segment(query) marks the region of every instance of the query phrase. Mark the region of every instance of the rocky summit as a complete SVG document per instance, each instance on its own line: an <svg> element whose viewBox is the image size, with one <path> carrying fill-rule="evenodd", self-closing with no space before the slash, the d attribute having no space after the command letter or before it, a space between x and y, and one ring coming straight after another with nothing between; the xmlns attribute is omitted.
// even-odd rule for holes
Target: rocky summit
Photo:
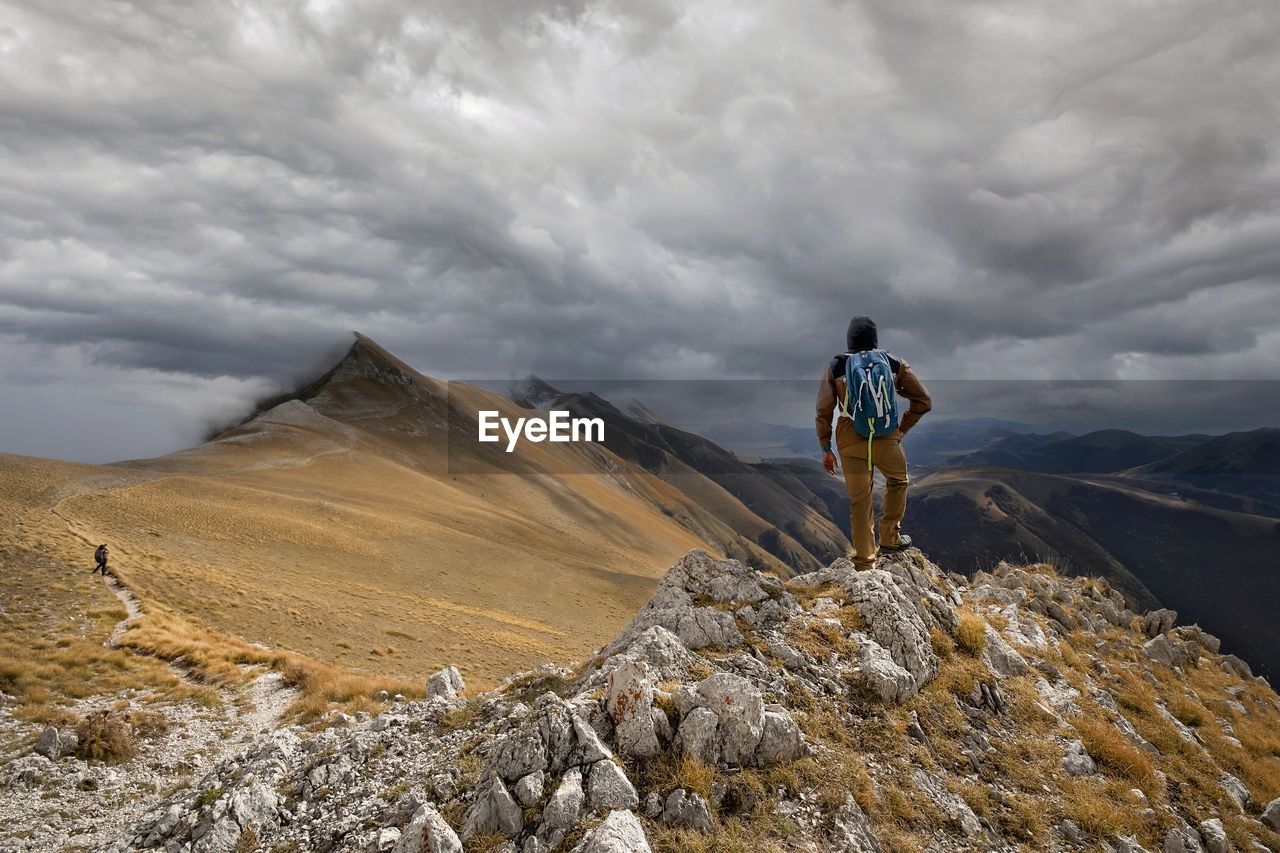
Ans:
<svg viewBox="0 0 1280 853"><path fill-rule="evenodd" d="M618 638L575 669L547 666L512 678L493 692L468 697L456 668L432 674L425 702L386 700L378 715L332 712L313 725L280 727L220 763L196 783L154 804L105 850L229 851L524 851L827 851L969 850L1256 851L1280 849L1280 697L1197 626L1179 626L1171 610L1137 615L1104 581L1062 578L1046 566L999 567L970 579L946 573L912 549L859 573L847 559L786 581L695 550L676 563ZM3 780L11 796L39 782L12 769ZM42 741L35 748L45 755L59 747Z"/></svg>

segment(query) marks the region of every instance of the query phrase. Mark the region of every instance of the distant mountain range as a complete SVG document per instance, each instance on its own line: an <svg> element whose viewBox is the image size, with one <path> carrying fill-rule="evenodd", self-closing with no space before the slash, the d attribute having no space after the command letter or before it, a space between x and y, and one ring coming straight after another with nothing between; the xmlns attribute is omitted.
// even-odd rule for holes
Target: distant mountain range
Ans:
<svg viewBox="0 0 1280 853"><path fill-rule="evenodd" d="M1045 473L1073 473L1077 472L1110 473L1154 462L1200 446L1212 437L1206 435L1146 436L1124 430L1110 429L1079 435L1063 432L1044 434L1029 433L997 438L979 449L947 459L949 466L978 467L1003 467Z"/></svg>
<svg viewBox="0 0 1280 853"><path fill-rule="evenodd" d="M1034 426L1024 423L992 418L947 419L930 417L921 421L910 434L911 450L909 461L913 468L930 468L938 466L959 455L976 451L994 441L1033 432ZM818 459L820 455L814 427L799 427L743 421L730 424L716 424L705 429L707 437L749 460L800 456Z"/></svg>

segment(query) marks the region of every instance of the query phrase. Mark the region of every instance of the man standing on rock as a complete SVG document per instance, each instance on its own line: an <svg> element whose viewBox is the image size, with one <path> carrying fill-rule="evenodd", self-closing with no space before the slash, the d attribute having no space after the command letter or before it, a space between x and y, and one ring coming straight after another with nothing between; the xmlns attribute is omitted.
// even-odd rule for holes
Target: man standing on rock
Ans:
<svg viewBox="0 0 1280 853"><path fill-rule="evenodd" d="M901 445L902 438L932 407L930 396L907 362L879 348L876 324L869 316L853 317L847 329L847 352L836 355L826 367L819 388L816 409L816 428L826 471L833 476L842 464L849 496L853 563L862 571L873 567L878 554L872 523L873 468L880 471L886 482L883 513L879 527L879 547L884 550L903 550L911 545L910 538L900 532L909 482L907 464ZM907 411L899 416L898 395L911 402ZM831 445L834 419L835 448Z"/></svg>

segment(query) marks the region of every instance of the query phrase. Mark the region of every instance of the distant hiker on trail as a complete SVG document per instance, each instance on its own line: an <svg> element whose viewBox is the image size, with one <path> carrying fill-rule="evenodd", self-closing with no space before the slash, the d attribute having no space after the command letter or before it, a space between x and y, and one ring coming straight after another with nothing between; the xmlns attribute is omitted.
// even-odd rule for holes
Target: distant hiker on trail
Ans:
<svg viewBox="0 0 1280 853"><path fill-rule="evenodd" d="M850 503L852 558L858 570L872 569L878 554L872 527L873 467L879 470L886 480L883 515L879 527L880 549L899 551L911 546L911 538L901 533L900 526L904 514L909 477L900 439L932 408L930 396L907 362L879 348L876 323L868 316L859 316L852 318L847 331L847 352L835 356L826 367L819 388L816 409L816 428L826 471L834 476L842 462ZM899 412L897 395L911 401L906 413ZM833 414L835 419L835 449L832 445Z"/></svg>
<svg viewBox="0 0 1280 853"><path fill-rule="evenodd" d="M100 544L95 551L95 557L96 565L92 573L100 572L104 577L107 575L108 567L109 550L106 544Z"/></svg>

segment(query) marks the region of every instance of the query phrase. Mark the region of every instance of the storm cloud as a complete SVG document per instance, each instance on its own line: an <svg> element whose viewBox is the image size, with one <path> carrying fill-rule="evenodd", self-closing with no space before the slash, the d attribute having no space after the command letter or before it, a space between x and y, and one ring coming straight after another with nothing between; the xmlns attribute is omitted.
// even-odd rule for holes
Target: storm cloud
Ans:
<svg viewBox="0 0 1280 853"><path fill-rule="evenodd" d="M382 2L0 2L0 29L0 450L99 460L175 450L215 419L308 370L357 328L428 373L450 378L520 375L613 379L816 378L854 312L878 317L883 345L907 357L926 379L1276 379L1280 355L1280 16L1272 1L893 2Z"/></svg>

